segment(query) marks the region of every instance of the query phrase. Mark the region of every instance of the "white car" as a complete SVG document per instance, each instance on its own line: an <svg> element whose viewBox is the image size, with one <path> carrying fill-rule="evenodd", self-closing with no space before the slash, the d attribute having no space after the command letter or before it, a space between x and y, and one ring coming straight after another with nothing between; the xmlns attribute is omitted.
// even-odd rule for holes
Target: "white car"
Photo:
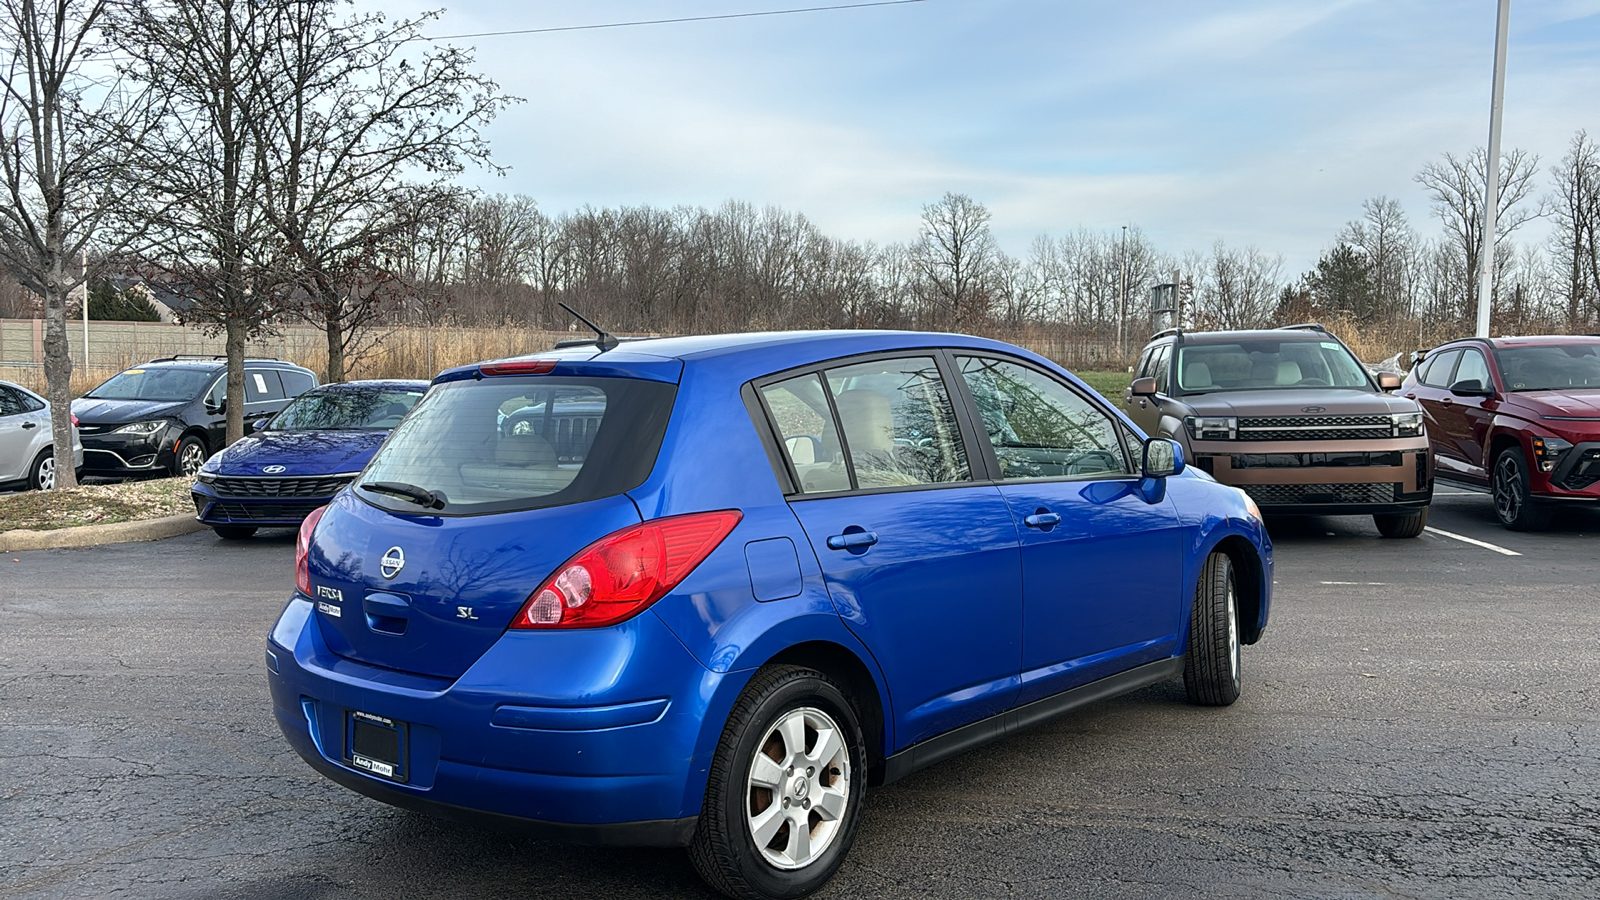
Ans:
<svg viewBox="0 0 1600 900"><path fill-rule="evenodd" d="M56 462L53 445L49 403L37 394L12 383L0 381L0 487L22 486L39 490L53 489L56 484ZM72 423L73 463L76 470L83 467L83 452L75 416Z"/></svg>

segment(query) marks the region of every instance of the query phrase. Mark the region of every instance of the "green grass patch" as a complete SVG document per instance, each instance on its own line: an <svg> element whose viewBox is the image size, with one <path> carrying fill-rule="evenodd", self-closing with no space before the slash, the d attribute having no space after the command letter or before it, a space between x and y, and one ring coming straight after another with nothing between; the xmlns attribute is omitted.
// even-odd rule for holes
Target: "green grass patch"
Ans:
<svg viewBox="0 0 1600 900"><path fill-rule="evenodd" d="M28 491L0 498L0 531L16 529L47 530L86 525L146 520L193 512L193 505L189 498L190 478L172 478L101 485L89 485L68 489L48 491Z"/></svg>
<svg viewBox="0 0 1600 900"><path fill-rule="evenodd" d="M1074 374L1103 396L1110 400L1115 401L1119 400L1133 378L1130 374L1124 371L1075 371Z"/></svg>

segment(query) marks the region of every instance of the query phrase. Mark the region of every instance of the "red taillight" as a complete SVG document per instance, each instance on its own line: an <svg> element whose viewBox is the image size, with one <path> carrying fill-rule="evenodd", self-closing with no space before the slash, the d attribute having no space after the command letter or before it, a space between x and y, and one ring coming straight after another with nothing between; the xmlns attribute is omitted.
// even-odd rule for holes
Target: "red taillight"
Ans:
<svg viewBox="0 0 1600 900"><path fill-rule="evenodd" d="M308 554L311 537L318 523L328 507L323 506L315 509L304 519L298 533L296 549L296 585L299 592L309 597L311 593L308 562Z"/></svg>
<svg viewBox="0 0 1600 900"><path fill-rule="evenodd" d="M510 625L512 629L598 627L613 624L635 615L672 590L722 542L742 518L742 511L730 510L657 519L620 530L593 543L564 564L531 594Z"/></svg>
<svg viewBox="0 0 1600 900"><path fill-rule="evenodd" d="M486 376L519 375L542 374L552 372L558 361L554 359L534 359L532 360L514 360L480 364L479 371Z"/></svg>

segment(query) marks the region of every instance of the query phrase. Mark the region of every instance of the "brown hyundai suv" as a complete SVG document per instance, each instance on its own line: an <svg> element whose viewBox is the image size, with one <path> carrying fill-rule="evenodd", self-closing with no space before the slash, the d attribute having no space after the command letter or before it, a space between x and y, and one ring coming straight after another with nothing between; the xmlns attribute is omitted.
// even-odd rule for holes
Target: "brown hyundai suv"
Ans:
<svg viewBox="0 0 1600 900"><path fill-rule="evenodd" d="M1318 325L1298 325L1275 329L1211 332L1162 331L1144 348L1124 400L1128 414L1148 433L1180 440L1189 462L1221 482L1244 489L1265 512L1327 515L1370 514L1385 537L1415 537L1423 531L1432 494L1432 464L1421 410L1414 400L1389 395L1401 383L1398 376L1386 373L1373 377L1342 342Z"/></svg>

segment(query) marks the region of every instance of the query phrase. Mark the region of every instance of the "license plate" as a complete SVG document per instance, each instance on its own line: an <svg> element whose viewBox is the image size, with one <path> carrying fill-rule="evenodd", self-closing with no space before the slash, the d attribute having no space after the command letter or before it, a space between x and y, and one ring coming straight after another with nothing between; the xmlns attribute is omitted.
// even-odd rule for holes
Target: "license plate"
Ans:
<svg viewBox="0 0 1600 900"><path fill-rule="evenodd" d="M400 782L407 781L406 756L408 727L406 723L365 712L352 710L347 714L346 743L346 761L353 767L385 779Z"/></svg>

